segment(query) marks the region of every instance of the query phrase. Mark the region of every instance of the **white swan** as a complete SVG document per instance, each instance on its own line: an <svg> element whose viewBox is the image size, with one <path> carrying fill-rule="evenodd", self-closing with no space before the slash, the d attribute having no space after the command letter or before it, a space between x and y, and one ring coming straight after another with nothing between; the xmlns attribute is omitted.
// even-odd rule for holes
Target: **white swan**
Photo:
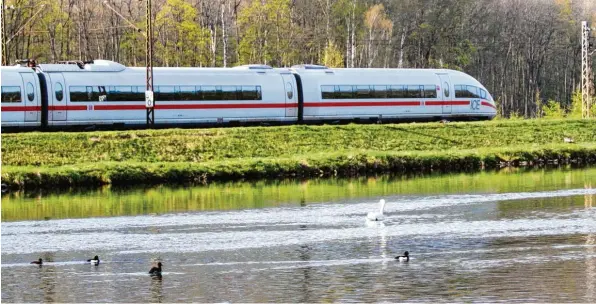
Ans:
<svg viewBox="0 0 596 304"><path fill-rule="evenodd" d="M385 203L386 203L384 199L381 199L379 203L380 203L380 210L377 214L377 212L369 212L367 215L367 220L372 221L382 221L384 218L384 211Z"/></svg>

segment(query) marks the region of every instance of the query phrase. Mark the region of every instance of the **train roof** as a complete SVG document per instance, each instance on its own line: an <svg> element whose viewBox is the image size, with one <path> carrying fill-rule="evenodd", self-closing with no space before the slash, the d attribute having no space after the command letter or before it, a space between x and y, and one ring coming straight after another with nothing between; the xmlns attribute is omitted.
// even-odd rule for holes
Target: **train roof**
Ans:
<svg viewBox="0 0 596 304"><path fill-rule="evenodd" d="M119 63L107 60L95 60L91 62L71 61L62 63L52 64L38 64L38 69L43 72L122 72L145 73L146 67L127 67ZM210 72L236 74L257 74L274 73L272 74L290 73L290 70L286 68L273 68L267 65L255 64L245 65L230 68L212 67L153 67L154 72L168 72L183 73Z"/></svg>
<svg viewBox="0 0 596 304"><path fill-rule="evenodd" d="M324 68L305 68L293 66L291 69L296 72L303 74L309 73L310 74L340 74L347 75L351 73L360 73L366 71L366 72L385 73L391 74L408 72L406 73L416 73L420 72L427 73L446 73L451 74L455 72L460 72L455 70L445 69L425 69L403 68Z"/></svg>
<svg viewBox="0 0 596 304"><path fill-rule="evenodd" d="M12 66L2 66L1 69L3 71L8 70L12 72L27 72L32 73L34 72L32 68L26 67L24 67L20 65L14 65Z"/></svg>
<svg viewBox="0 0 596 304"><path fill-rule="evenodd" d="M117 72L124 71L127 67L119 63L107 60L95 60L91 62L70 61L70 62L54 64L38 64L39 69L44 72L79 72L83 71L94 72Z"/></svg>
<svg viewBox="0 0 596 304"><path fill-rule="evenodd" d="M300 74L330 74L345 75L358 74L364 72L372 72L380 74L411 73L440 73L468 75L459 71L447 69L412 69L390 68L331 68L320 65L309 64L295 65L289 68L273 68L269 65L257 64L249 64L229 68L215 67L154 67L154 71L166 72L189 73L200 71L207 72L220 72L224 71L233 72L239 72L241 71L257 73L269 72L282 73L294 72ZM89 62L75 61L67 61L55 64L37 64L38 69L43 72L120 72L125 71L144 72L146 67L127 67L119 63L108 60L94 60ZM3 69L13 69L32 70L29 68L18 65L13 66L2 66Z"/></svg>
<svg viewBox="0 0 596 304"><path fill-rule="evenodd" d="M390 68L331 68L321 65L307 64L297 65L287 68L272 68L271 66L260 64L249 64L230 68L214 67L154 67L154 72L162 73L193 74L198 72L220 74L235 75L268 74L281 74L294 73L307 76L316 77L319 75L331 75L351 77L363 77L362 73L374 73L374 77L390 77L395 76L418 77L426 77L430 74L448 74L457 78L475 79L469 75L459 71L447 69L412 69ZM142 67L127 67L119 63L108 60L94 60L89 62L75 61L66 61L55 64L38 64L37 69L42 72L112 72L145 73L146 68ZM19 65L13 66L5 66L1 69L19 72L33 72L33 69Z"/></svg>

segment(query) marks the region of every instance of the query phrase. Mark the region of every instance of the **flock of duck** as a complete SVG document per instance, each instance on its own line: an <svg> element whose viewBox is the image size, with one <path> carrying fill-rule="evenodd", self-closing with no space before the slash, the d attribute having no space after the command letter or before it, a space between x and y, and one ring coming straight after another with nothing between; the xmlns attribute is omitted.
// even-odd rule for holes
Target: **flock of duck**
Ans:
<svg viewBox="0 0 596 304"><path fill-rule="evenodd" d="M149 275L154 276L161 277L162 273L162 264L163 263L159 262L149 270ZM100 261L99 257L96 255L94 258L86 260L88 264L89 263L96 266L99 265ZM40 268L43 264L43 260L40 257L37 261L33 261L29 264L35 264L40 266Z"/></svg>
<svg viewBox="0 0 596 304"><path fill-rule="evenodd" d="M379 212L368 212L366 219L369 221L380 221L384 220L384 209L386 203L384 199L381 199L379 203L380 203L380 208ZM151 276L156 276L161 277L162 271L162 264L163 263L159 262L148 271ZM409 252L405 251L403 255L394 257L395 259L401 262L409 262ZM88 261L86 262L96 266L99 265L100 261L99 257L96 255L94 258L86 260ZM37 260L30 263L32 264L36 264L42 267L43 263L42 257Z"/></svg>

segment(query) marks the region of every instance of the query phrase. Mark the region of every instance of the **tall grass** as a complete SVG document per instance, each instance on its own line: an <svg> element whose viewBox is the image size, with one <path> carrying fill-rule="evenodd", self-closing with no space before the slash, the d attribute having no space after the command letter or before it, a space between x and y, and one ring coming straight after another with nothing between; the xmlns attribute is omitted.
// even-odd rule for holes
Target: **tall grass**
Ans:
<svg viewBox="0 0 596 304"><path fill-rule="evenodd" d="M478 123L362 125L265 127L210 129L184 129L70 133L65 132L2 134L2 164L6 166L53 166L76 165L84 163L122 162L155 163L183 162L201 164L217 161L259 158L284 158L322 153L347 153L357 150L387 152L467 150L481 148L492 148L514 146L538 147L545 144L562 143L564 137L573 137L576 143L596 143L596 122L592 120L534 120L530 121L498 121Z"/></svg>

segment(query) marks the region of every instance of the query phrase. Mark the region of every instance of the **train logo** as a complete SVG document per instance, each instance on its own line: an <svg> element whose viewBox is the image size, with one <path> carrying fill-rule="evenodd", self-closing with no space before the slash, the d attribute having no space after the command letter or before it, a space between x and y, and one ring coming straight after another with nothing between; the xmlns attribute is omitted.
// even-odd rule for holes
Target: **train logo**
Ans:
<svg viewBox="0 0 596 304"><path fill-rule="evenodd" d="M481 102L481 100L479 99L472 99L470 102L470 106L471 110L477 111L475 110L480 110Z"/></svg>

